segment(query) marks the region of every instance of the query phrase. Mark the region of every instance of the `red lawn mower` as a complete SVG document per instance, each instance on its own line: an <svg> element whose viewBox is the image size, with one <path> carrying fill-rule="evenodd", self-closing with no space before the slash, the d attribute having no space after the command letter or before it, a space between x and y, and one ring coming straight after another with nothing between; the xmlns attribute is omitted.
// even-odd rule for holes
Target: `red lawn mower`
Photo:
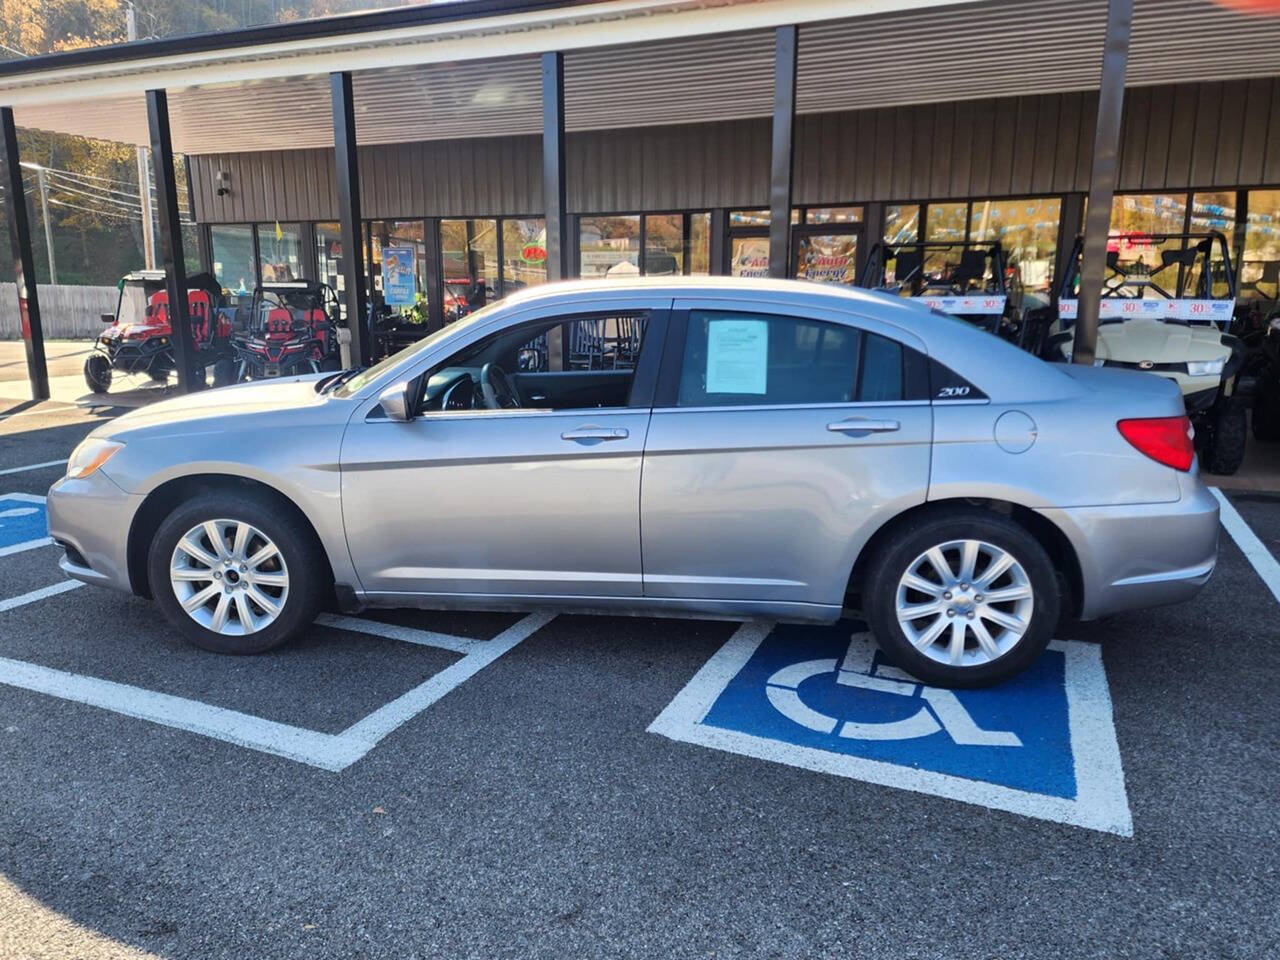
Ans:
<svg viewBox="0 0 1280 960"><path fill-rule="evenodd" d="M248 380L281 377L340 369L340 356L336 334L340 313L336 295L330 286L313 281L300 280L262 284L254 290L248 330L235 338L236 380Z"/></svg>
<svg viewBox="0 0 1280 960"><path fill-rule="evenodd" d="M125 374L145 374L154 381L165 382L176 367L164 271L143 270L126 274L119 283L119 297L115 314L103 314L103 322L111 324L96 341L95 350L84 362L84 378L93 393L106 393L110 388L115 370ZM231 341L232 325L219 287L211 275L204 273L188 277L188 307L193 342L197 352L196 379L204 380L206 369L212 367L215 387L233 382L235 370Z"/></svg>

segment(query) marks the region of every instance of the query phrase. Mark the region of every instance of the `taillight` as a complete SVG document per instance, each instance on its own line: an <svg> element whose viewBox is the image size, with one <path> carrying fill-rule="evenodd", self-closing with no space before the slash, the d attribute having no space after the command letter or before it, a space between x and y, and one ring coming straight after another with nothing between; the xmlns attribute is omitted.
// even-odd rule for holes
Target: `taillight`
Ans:
<svg viewBox="0 0 1280 960"><path fill-rule="evenodd" d="M1190 419L1184 415L1176 417L1118 420L1117 428L1127 441L1143 454L1160 463L1181 471L1189 471L1195 456Z"/></svg>

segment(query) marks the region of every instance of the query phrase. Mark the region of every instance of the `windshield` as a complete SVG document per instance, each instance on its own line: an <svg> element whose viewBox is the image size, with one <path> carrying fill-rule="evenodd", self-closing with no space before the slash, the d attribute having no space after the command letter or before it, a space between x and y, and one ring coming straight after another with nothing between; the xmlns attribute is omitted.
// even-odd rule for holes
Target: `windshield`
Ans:
<svg viewBox="0 0 1280 960"><path fill-rule="evenodd" d="M126 282L121 289L117 312L117 322L122 324L139 323L147 320L147 311L148 293L145 285L140 283Z"/></svg>
<svg viewBox="0 0 1280 960"><path fill-rule="evenodd" d="M348 397L357 393L370 383L375 381L392 368L428 350L442 339L488 318L500 304L496 302L469 314L459 320L449 324L398 352L389 356L343 383L333 394L339 397Z"/></svg>

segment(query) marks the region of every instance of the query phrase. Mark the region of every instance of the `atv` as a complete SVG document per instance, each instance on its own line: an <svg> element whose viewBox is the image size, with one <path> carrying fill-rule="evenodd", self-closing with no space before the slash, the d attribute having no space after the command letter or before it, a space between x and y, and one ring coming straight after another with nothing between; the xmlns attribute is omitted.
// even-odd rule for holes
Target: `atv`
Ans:
<svg viewBox="0 0 1280 960"><path fill-rule="evenodd" d="M961 318L1005 339L1019 343L1025 336L1021 313L1022 291L1017 269L1008 265L1000 243L965 241L927 241L899 243L878 242L871 249L859 286L915 299L935 309Z"/></svg>
<svg viewBox="0 0 1280 960"><path fill-rule="evenodd" d="M1180 234L1117 234L1109 237L1099 315L1095 365L1147 371L1177 382L1195 430L1196 450L1207 472L1223 475L1235 474L1244 459L1247 428L1245 400L1239 376L1247 355L1239 338L1225 333L1233 321L1236 290L1235 276L1225 237L1219 231ZM1054 318L1041 355L1048 360L1070 362L1077 311L1082 238L1078 238L1050 310Z"/></svg>
<svg viewBox="0 0 1280 960"><path fill-rule="evenodd" d="M118 284L119 295L115 314L102 314L102 321L111 325L96 339L94 351L86 359L83 370L87 386L94 393L109 392L115 370L128 375L143 374L160 383L166 382L176 366L164 271L142 270L126 274ZM221 290L211 275L203 273L188 277L188 307L193 343L197 351L196 378L203 383L208 368L212 367L215 387L230 383L235 378L231 341L231 323Z"/></svg>
<svg viewBox="0 0 1280 960"><path fill-rule="evenodd" d="M340 316L338 301L332 287L315 281L300 280L260 284L254 291L247 330L234 338L235 362L235 380L271 378L340 369L341 364L336 332Z"/></svg>

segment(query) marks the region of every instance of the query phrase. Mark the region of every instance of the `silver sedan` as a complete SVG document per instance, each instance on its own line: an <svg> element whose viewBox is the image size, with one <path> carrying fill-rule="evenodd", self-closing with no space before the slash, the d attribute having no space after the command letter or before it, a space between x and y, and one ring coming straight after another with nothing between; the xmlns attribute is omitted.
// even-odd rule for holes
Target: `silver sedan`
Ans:
<svg viewBox="0 0 1280 960"><path fill-rule="evenodd" d="M829 622L861 610L887 657L926 682L960 686L993 683L1022 671L1044 648L1063 613L1083 618L1188 599L1210 578L1217 557L1218 505L1197 474L1190 432L1176 385L1150 374L1045 363L961 321L880 295L792 281L667 280L559 284L521 293L469 316L369 369L236 386L161 402L103 425L80 446L48 497L49 524L70 577L152 598L189 641L215 652L252 653L275 647L301 632L323 606L578 610Z"/></svg>

